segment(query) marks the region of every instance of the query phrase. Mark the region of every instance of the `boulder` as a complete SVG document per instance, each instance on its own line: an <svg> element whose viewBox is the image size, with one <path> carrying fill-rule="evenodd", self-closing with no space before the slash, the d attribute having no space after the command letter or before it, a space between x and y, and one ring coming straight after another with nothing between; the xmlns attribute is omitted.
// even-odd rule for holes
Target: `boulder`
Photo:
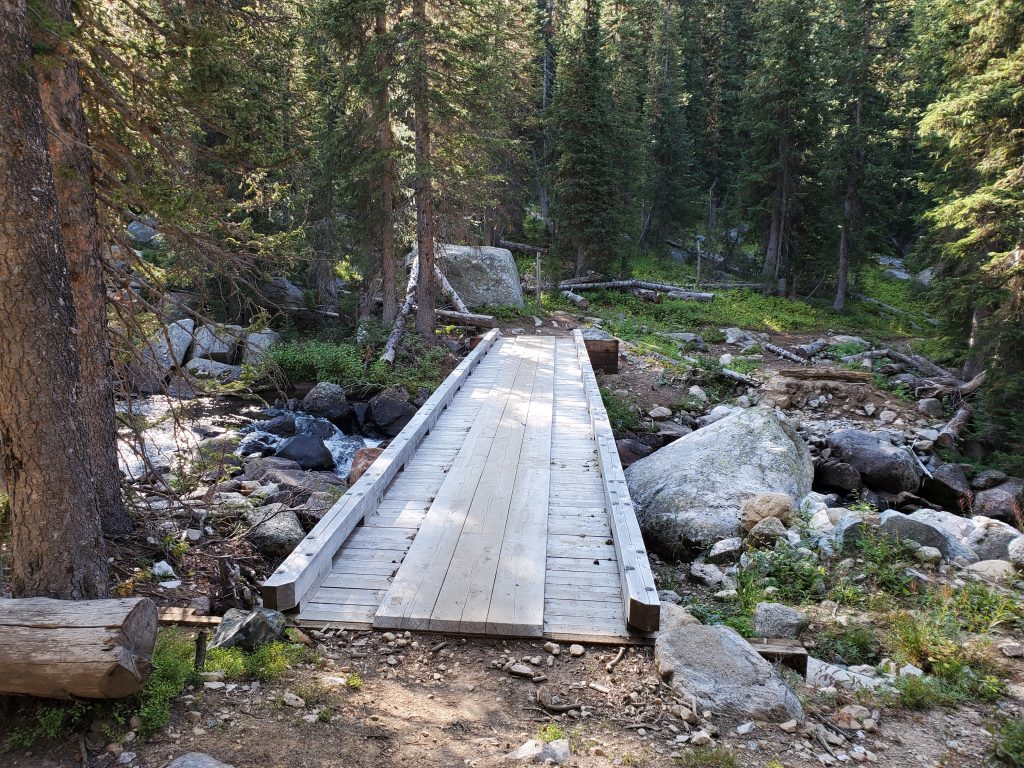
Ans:
<svg viewBox="0 0 1024 768"><path fill-rule="evenodd" d="M681 630L685 627L702 624L699 620L694 617L683 607L670 601L662 603L660 609L660 618L659 631L663 633L673 633Z"/></svg>
<svg viewBox="0 0 1024 768"><path fill-rule="evenodd" d="M1020 531L1004 522L982 516L975 516L971 521L975 526L974 530L963 540L966 545L972 548L981 560L1005 560L1009 559L1010 546L1014 540L1022 537Z"/></svg>
<svg viewBox="0 0 1024 768"><path fill-rule="evenodd" d="M242 363L248 365L257 365L266 359L270 348L280 340L280 334L271 329L265 329L247 334L243 344Z"/></svg>
<svg viewBox="0 0 1024 768"><path fill-rule="evenodd" d="M776 722L803 720L803 712L798 698L775 671L771 664L764 660L745 639L729 627L722 625L709 626L686 623L668 630L663 624L655 643L655 662L658 673L666 683L687 695L695 696L700 707L716 712L744 718Z"/></svg>
<svg viewBox="0 0 1024 768"><path fill-rule="evenodd" d="M294 416L290 414L281 414L263 422L258 422L254 425L258 430L279 436L286 437L296 434L296 424Z"/></svg>
<svg viewBox="0 0 1024 768"><path fill-rule="evenodd" d="M1011 563L1001 559L990 559L980 561L967 566L966 572L975 577L986 581L993 582L1010 581L1017 578L1016 570Z"/></svg>
<svg viewBox="0 0 1024 768"><path fill-rule="evenodd" d="M703 428L724 419L742 409L735 406L721 404L714 407L708 414L698 417L697 422L698 426Z"/></svg>
<svg viewBox="0 0 1024 768"><path fill-rule="evenodd" d="M740 410L716 423L685 436L631 465L625 474L644 534L652 549L670 555L687 546L708 547L722 539L739 535L741 509L744 502L762 493L786 493L797 501L810 492L813 468L808 448L789 423L767 408L756 407Z"/></svg>
<svg viewBox="0 0 1024 768"><path fill-rule="evenodd" d="M940 551L945 559L951 561L974 562L978 559L976 554L957 537L941 526L917 517L920 512L908 516L896 511L886 511L881 514L880 534L896 540L913 541L921 545L934 547Z"/></svg>
<svg viewBox="0 0 1024 768"><path fill-rule="evenodd" d="M275 452L275 456L291 460L297 463L302 469L319 470L332 470L334 466L334 459L330 451L325 445L321 438L308 434L300 434L288 439L279 446Z"/></svg>
<svg viewBox="0 0 1024 768"><path fill-rule="evenodd" d="M283 277L277 277L258 286L257 290L262 305L279 310L301 310L306 308L306 298L304 290Z"/></svg>
<svg viewBox="0 0 1024 768"><path fill-rule="evenodd" d="M238 380L242 374L241 366L232 365L203 358L193 358L184 366L188 373L196 379L216 381L220 383L230 383Z"/></svg>
<svg viewBox="0 0 1024 768"><path fill-rule="evenodd" d="M1024 572L1024 536L1015 539L1008 544L1007 560L1016 568L1020 571Z"/></svg>
<svg viewBox="0 0 1024 768"><path fill-rule="evenodd" d="M621 439L616 441L616 445L620 461L624 469L636 461L649 455L654 451L651 447L635 439Z"/></svg>
<svg viewBox="0 0 1024 768"><path fill-rule="evenodd" d="M348 401L344 389L340 386L330 382L320 382L309 391L302 400L300 407L306 413L329 421L345 431L351 431L355 422L354 410Z"/></svg>
<svg viewBox="0 0 1024 768"><path fill-rule="evenodd" d="M869 523L861 514L850 512L839 520L835 525L834 535L837 551L841 552L857 545L870 530Z"/></svg>
<svg viewBox="0 0 1024 768"><path fill-rule="evenodd" d="M207 359L226 364L233 364L237 356L237 352L240 344L245 335L244 329L237 325L204 325L196 329L194 342L191 354L193 358Z"/></svg>
<svg viewBox="0 0 1024 768"><path fill-rule="evenodd" d="M971 488L975 490L987 490L995 487L1007 480L1007 475L999 470L989 469L979 473L971 480Z"/></svg>
<svg viewBox="0 0 1024 768"><path fill-rule="evenodd" d="M502 762L540 763L546 765L559 765L568 761L571 757L570 740L562 738L548 742L538 739L530 739L514 750L502 756Z"/></svg>
<svg viewBox="0 0 1024 768"><path fill-rule="evenodd" d="M383 434L389 437L396 437L415 414L417 410L409 401L409 394L400 388L392 388L380 393L369 401L369 411L370 419Z"/></svg>
<svg viewBox="0 0 1024 768"><path fill-rule="evenodd" d="M305 533L295 513L280 503L272 503L259 508L247 510L245 516L250 528L246 536L261 553L271 559L283 559L303 540Z"/></svg>
<svg viewBox="0 0 1024 768"><path fill-rule="evenodd" d="M754 548L772 548L778 540L787 538L787 530L782 521L774 517L767 517L757 523L750 531L747 537L747 544Z"/></svg>
<svg viewBox="0 0 1024 768"><path fill-rule="evenodd" d="M707 559L713 563L719 563L731 561L739 558L743 550L743 540L739 537L731 537L718 542L711 547L707 555Z"/></svg>
<svg viewBox="0 0 1024 768"><path fill-rule="evenodd" d="M183 319L170 324L150 337L141 353L141 364L163 378L174 368L183 364L192 345L195 323L192 319Z"/></svg>
<svg viewBox="0 0 1024 768"><path fill-rule="evenodd" d="M932 509L922 509L910 514L912 518L943 529L956 539L963 541L973 533L977 525L973 520L948 511Z"/></svg>
<svg viewBox="0 0 1024 768"><path fill-rule="evenodd" d="M1018 513L1024 513L1024 479L1009 477L1000 484L975 494L973 508L975 514L1014 523Z"/></svg>
<svg viewBox="0 0 1024 768"><path fill-rule="evenodd" d="M129 237L136 245L143 246L152 245L159 235L159 232L154 228L156 221L149 217L144 217L141 219L135 219L127 225L126 230Z"/></svg>
<svg viewBox="0 0 1024 768"><path fill-rule="evenodd" d="M762 521L768 518L776 518L786 526L792 521L794 506L793 498L789 495L784 493L761 493L744 501L741 507L740 526L744 532L749 532Z"/></svg>
<svg viewBox="0 0 1024 768"><path fill-rule="evenodd" d="M191 752L181 756L166 764L165 768L233 768L233 766L222 762L204 753Z"/></svg>
<svg viewBox="0 0 1024 768"><path fill-rule="evenodd" d="M512 253L505 248L452 245L447 244L440 246L436 255L438 263L450 282L464 302L471 309L483 306L508 306L521 307L525 306L520 279Z"/></svg>
<svg viewBox="0 0 1024 768"><path fill-rule="evenodd" d="M336 494L346 489L346 482L332 472L320 471L303 471L296 462L278 456L249 460L244 467L244 478L248 480L257 480L267 484L277 484L278 492L268 497L267 501L278 502L301 503L309 498L315 491Z"/></svg>
<svg viewBox="0 0 1024 768"><path fill-rule="evenodd" d="M262 481L266 479L269 474L277 470L299 470L302 468L295 462L290 460L277 457L249 461L245 464L244 469L243 476L245 480L251 480ZM271 483L276 481L267 478L266 482Z"/></svg>
<svg viewBox="0 0 1024 768"><path fill-rule="evenodd" d="M923 497L947 509L954 510L963 509L968 503L971 491L969 482L962 467L957 464L945 464L932 471L932 476L923 478L920 492Z"/></svg>
<svg viewBox="0 0 1024 768"><path fill-rule="evenodd" d="M754 629L758 636L768 638L779 638L796 639L808 627L810 622L807 616L795 609L780 603L769 603L763 602L757 604L753 617Z"/></svg>
<svg viewBox="0 0 1024 768"><path fill-rule="evenodd" d="M347 479L349 486L354 485L359 478L367 471L376 459L385 450L381 448L368 448L364 447L357 450L354 455Z"/></svg>
<svg viewBox="0 0 1024 768"><path fill-rule="evenodd" d="M944 411L942 403L938 398L924 398L918 401L917 406L918 411L923 414L934 419L941 419L944 415Z"/></svg>
<svg viewBox="0 0 1024 768"><path fill-rule="evenodd" d="M853 465L843 462L827 462L817 465L815 472L815 485L847 494L859 492L863 485L860 473Z"/></svg>
<svg viewBox="0 0 1024 768"><path fill-rule="evenodd" d="M903 491L917 491L920 483L918 469L914 460L905 449L895 446L885 437L861 430L849 429L830 434L828 444L833 458L851 465L858 470L865 484L874 489L896 493Z"/></svg>
<svg viewBox="0 0 1024 768"><path fill-rule="evenodd" d="M266 608L258 608L250 612L237 609L229 609L224 615L222 621L217 627L209 643L210 648L228 648L237 647L245 651L252 652L261 646L279 639L283 636L286 623L285 616L278 611Z"/></svg>

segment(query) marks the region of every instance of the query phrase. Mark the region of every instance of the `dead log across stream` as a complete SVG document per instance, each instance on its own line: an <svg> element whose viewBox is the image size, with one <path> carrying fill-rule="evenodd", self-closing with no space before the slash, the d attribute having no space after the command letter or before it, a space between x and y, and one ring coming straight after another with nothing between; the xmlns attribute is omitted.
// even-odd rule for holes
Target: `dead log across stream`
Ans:
<svg viewBox="0 0 1024 768"><path fill-rule="evenodd" d="M0 693L63 699L82 698L106 699L123 697L139 692L149 675L157 628L157 607L147 598L71 601L44 598L0 599Z"/></svg>
<svg viewBox="0 0 1024 768"><path fill-rule="evenodd" d="M638 289L665 292L672 298L702 301L711 301L714 297L713 293L691 291L681 286L629 279L599 282L588 282L564 281L558 285L560 289L571 289L577 292L584 290L609 289Z"/></svg>

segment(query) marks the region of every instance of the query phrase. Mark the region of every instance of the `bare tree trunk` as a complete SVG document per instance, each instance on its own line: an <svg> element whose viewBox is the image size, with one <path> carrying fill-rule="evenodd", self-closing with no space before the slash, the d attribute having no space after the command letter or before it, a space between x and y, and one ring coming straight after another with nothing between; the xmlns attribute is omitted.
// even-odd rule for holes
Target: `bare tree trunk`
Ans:
<svg viewBox="0 0 1024 768"><path fill-rule="evenodd" d="M986 367L979 341L985 322L991 311L983 307L975 307L972 314L971 331L968 343L968 355L961 372L962 378L971 379L978 375Z"/></svg>
<svg viewBox="0 0 1024 768"><path fill-rule="evenodd" d="M82 391L83 415L87 432L91 463L104 531L108 534L126 534L132 529L132 523L121 495L119 463L117 455L114 386L115 377L111 358L107 325L106 293L103 276L104 237L99 224L87 130L81 99L82 88L77 61L72 57L67 44L50 32L39 31L34 42L52 55L35 57L36 73L47 132L65 252L71 275L71 285L78 324L77 340ZM71 0L48 0L48 9L56 27L72 23Z"/></svg>
<svg viewBox="0 0 1024 768"><path fill-rule="evenodd" d="M433 291L434 277L434 222L433 217L431 123L430 117L428 38L427 34L429 23L427 18L425 0L413 0L412 15L416 25L416 34L418 38L419 54L414 77L414 125L416 152L415 198L417 218L417 236L419 267L416 326L417 332L424 338L433 339L435 334L435 307Z"/></svg>
<svg viewBox="0 0 1024 768"><path fill-rule="evenodd" d="M106 596L107 570L96 488L91 472L87 429L84 423L76 339L81 336L74 310L71 277L66 263L39 91L32 69L25 0L0 0L0 100L6 105L0 111L0 318L0 441L11 506L12 592L17 596L47 596L78 599Z"/></svg>
<svg viewBox="0 0 1024 768"><path fill-rule="evenodd" d="M583 276L588 266L588 258L587 249L585 245L581 243L577 246L575 264L574 276L578 278Z"/></svg>
<svg viewBox="0 0 1024 768"><path fill-rule="evenodd" d="M394 137L391 119L390 90L386 82L382 85L378 98L379 148L384 157L381 181L381 205L382 209L381 236L381 263L383 310L382 320L387 327L393 324L398 312L397 299L394 213L395 181L397 174L394 155ZM375 35L382 38L388 34L388 18L384 12L376 16ZM378 64L382 78L389 66L387 46L382 46Z"/></svg>

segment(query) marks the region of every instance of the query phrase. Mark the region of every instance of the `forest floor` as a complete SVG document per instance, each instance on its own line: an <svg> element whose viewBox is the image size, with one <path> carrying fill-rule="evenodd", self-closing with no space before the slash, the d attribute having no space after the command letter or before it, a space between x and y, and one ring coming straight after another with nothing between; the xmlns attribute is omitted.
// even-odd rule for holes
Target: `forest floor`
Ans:
<svg viewBox="0 0 1024 768"><path fill-rule="evenodd" d="M189 751L205 752L238 768L415 765L430 768L501 765L506 754L530 739L568 739L573 754L565 764L582 768L613 766L681 766L685 768L804 768L853 760L885 766L969 767L985 765L998 723L1024 710L1024 664L997 656L995 641L1015 638L1000 627L987 638L1006 687L1002 698L992 703L963 701L920 711L905 708L894 695L808 684L794 673L784 672L808 712L808 725L792 735L769 723L747 724L715 713L703 713L699 726L674 718L675 694L658 680L650 647L632 647L611 673L605 668L618 649L591 645L575 658L564 643L556 657L544 650L542 642L459 639L427 635L397 637L376 632L312 632L292 637L306 644L301 661L259 683L260 671L229 674L226 679L194 683L173 699L168 722L144 737L103 721L82 722L78 734L0 754L0 766L31 768L82 765L83 747L89 750L89 766L126 764L156 768ZM691 385L707 381L677 368L678 351L659 342L656 331L637 324L621 356L619 373L600 376L602 387L627 404L641 430L651 408L684 402ZM216 557L229 543L215 539L190 549L183 564L192 589L164 590L149 582L127 583L131 593L151 596L161 605L187 605L214 581ZM530 313L502 318L502 333L562 335L586 322L582 314L554 306L536 323ZM581 703L582 713L551 715L536 703L539 684L505 674L501 665L512 658L537 665L548 678L542 685L559 703ZM687 564L654 562L660 587L675 589L686 603L713 604L712 590L686 580ZM869 732L825 728L830 738L823 741L821 723L843 723L842 706L867 706L877 726ZM702 356L710 360L734 351L715 329L678 326L667 320L661 327L706 333ZM761 326L774 343L788 348L820 337L829 329L775 330ZM868 386L868 401L913 418L913 404L884 389ZM701 727L714 737L713 746L695 749L676 740ZM793 365L766 352L756 366L761 373ZM615 325L621 309L611 306L591 309L604 326ZM152 556L142 539L136 558L128 545L117 557L126 564ZM259 573L267 566L245 550L233 550ZM830 414L827 408L815 417L861 418L854 413ZM176 638L187 650L191 634ZM817 620L819 605L807 610Z"/></svg>

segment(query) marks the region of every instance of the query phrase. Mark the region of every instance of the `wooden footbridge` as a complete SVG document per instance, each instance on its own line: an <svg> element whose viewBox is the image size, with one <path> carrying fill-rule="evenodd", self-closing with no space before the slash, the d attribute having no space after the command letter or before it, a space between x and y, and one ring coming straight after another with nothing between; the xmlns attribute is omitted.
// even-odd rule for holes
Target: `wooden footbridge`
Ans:
<svg viewBox="0 0 1024 768"><path fill-rule="evenodd" d="M267 606L296 611L299 624L606 642L644 641L658 628L659 604L650 566L583 337L502 336L496 329L486 334L367 471L334 506L262 587Z"/></svg>

